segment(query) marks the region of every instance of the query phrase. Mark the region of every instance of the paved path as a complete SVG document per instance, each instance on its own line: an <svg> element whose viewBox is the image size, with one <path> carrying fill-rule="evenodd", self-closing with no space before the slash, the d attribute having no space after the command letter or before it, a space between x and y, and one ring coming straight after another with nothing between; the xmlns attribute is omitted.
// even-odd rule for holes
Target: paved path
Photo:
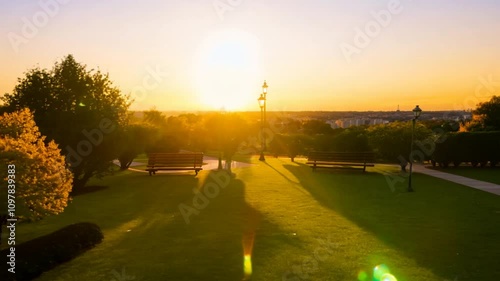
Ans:
<svg viewBox="0 0 500 281"><path fill-rule="evenodd" d="M477 180L461 176L443 172L427 168L422 165L414 164L412 169L416 172L447 180L453 182L484 191L498 195L500 195L500 185L495 184L487 182Z"/></svg>

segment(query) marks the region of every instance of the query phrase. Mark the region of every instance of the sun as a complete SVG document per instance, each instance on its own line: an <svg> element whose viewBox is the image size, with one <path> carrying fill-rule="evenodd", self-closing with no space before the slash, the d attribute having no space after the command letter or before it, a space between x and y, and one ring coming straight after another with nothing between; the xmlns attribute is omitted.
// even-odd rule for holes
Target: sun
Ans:
<svg viewBox="0 0 500 281"><path fill-rule="evenodd" d="M254 36L248 33L233 29L231 30L220 31L209 35L200 47L194 62L194 80L195 90L199 98L201 103L207 106L211 109L241 110L250 106L250 103L256 103L261 78L259 74L259 40Z"/></svg>

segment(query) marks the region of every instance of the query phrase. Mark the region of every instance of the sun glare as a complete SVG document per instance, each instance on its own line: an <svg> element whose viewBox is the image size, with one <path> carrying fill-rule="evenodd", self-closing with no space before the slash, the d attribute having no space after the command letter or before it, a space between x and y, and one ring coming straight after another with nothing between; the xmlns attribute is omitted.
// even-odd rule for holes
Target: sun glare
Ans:
<svg viewBox="0 0 500 281"><path fill-rule="evenodd" d="M227 30L215 33L209 36L200 47L197 55L195 59L195 81L196 92L202 104L206 105L212 109L240 110L250 106L250 102L257 104L256 99L258 98L260 82L261 78L259 74L259 40L254 36L248 33L236 30Z"/></svg>

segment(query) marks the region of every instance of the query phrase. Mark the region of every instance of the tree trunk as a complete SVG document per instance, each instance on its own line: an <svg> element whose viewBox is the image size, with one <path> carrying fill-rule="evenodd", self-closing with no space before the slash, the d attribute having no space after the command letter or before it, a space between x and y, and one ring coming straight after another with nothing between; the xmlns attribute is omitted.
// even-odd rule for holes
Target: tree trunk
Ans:
<svg viewBox="0 0 500 281"><path fill-rule="evenodd" d="M91 177L93 176L93 173L84 173L82 177L81 178L77 178L75 177L73 181L73 191L76 190L83 188Z"/></svg>
<svg viewBox="0 0 500 281"><path fill-rule="evenodd" d="M232 161L232 157L226 157L225 162L225 169L229 172L227 173L232 174L231 167Z"/></svg>

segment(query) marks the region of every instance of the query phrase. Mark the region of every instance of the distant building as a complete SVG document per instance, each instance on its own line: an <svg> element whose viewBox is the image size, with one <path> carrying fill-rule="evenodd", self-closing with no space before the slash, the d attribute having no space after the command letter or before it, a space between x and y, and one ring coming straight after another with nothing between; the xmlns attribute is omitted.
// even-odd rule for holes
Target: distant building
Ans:
<svg viewBox="0 0 500 281"><path fill-rule="evenodd" d="M390 122L387 120L376 118L377 119L365 118L346 118L344 119L339 119L334 121L332 120L327 121L328 125L329 123L332 128L347 128L355 126L372 125L385 124Z"/></svg>

